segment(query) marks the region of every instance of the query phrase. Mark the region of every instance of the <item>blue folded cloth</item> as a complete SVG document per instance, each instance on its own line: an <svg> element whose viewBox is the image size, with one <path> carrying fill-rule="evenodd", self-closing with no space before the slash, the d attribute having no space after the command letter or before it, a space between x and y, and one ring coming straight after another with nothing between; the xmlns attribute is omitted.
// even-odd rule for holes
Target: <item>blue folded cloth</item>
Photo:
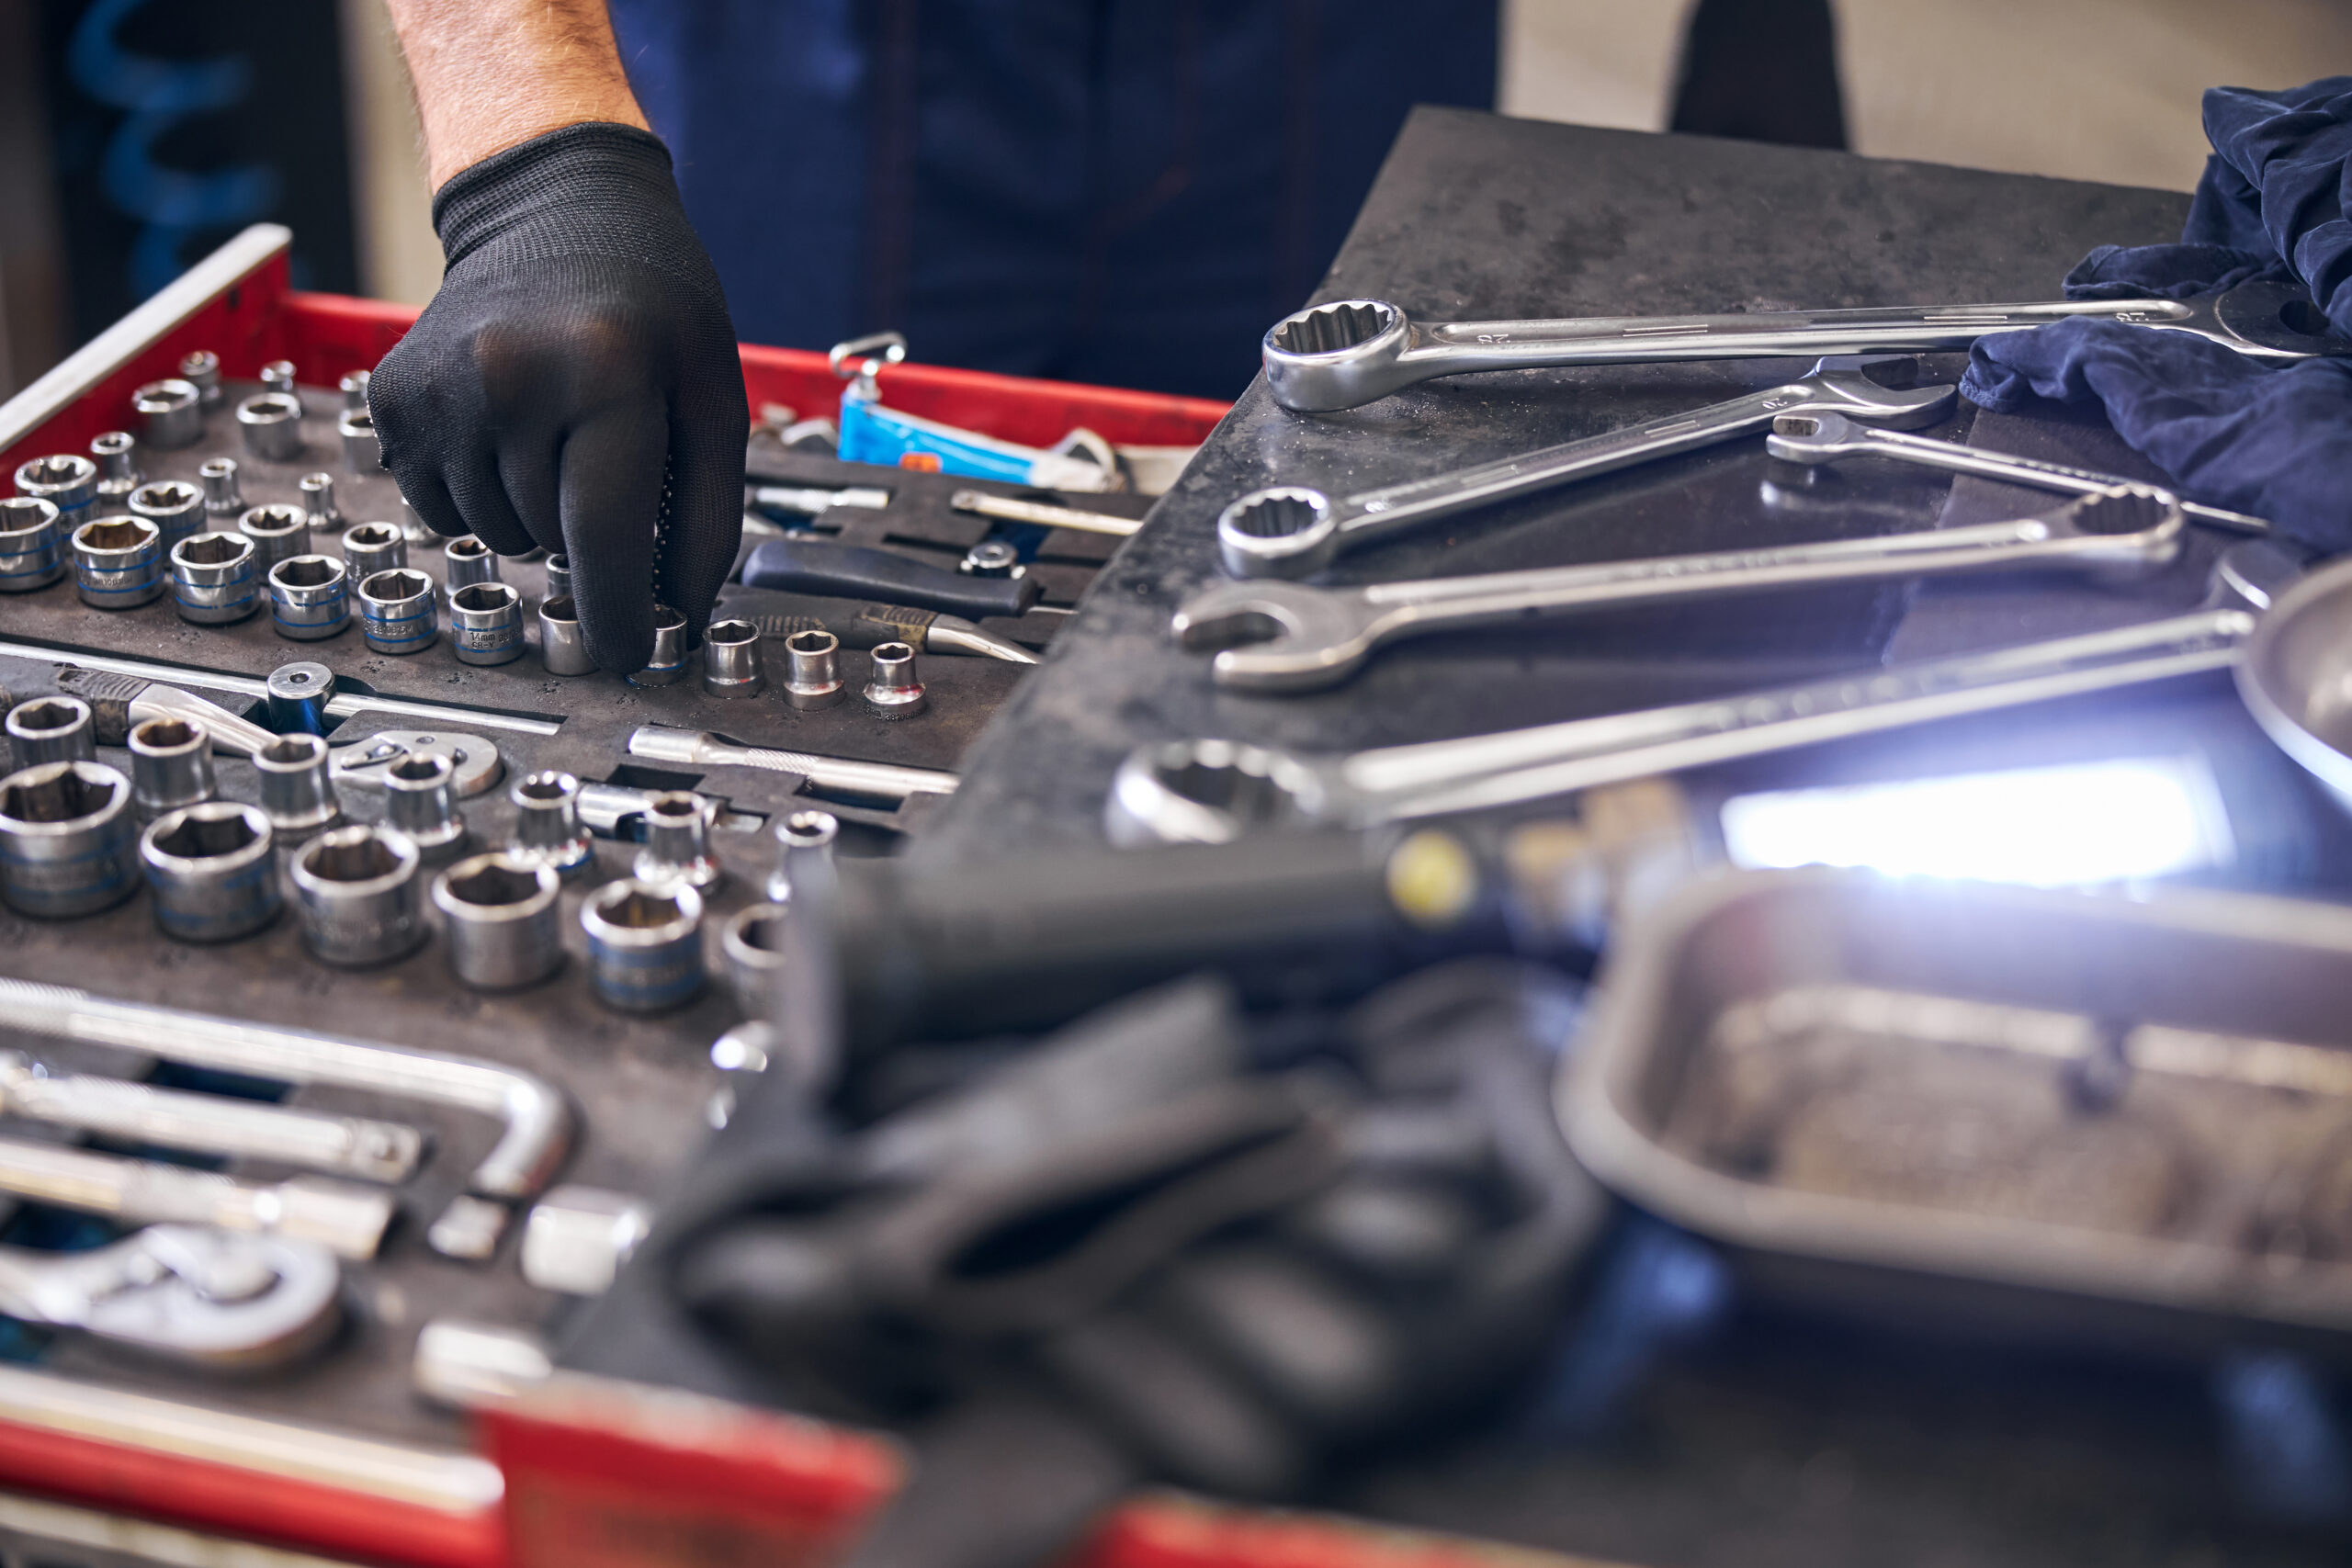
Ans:
<svg viewBox="0 0 2352 1568"><path fill-rule="evenodd" d="M2039 398L2072 402L2098 400L2117 431L2197 499L2271 518L2286 535L2329 555L2352 549L2352 363L2316 360L2272 369L2197 335L2081 319L1979 340L1961 389L1975 403L2004 412L2018 412ZM2068 299L2205 295L2258 277L2297 280L2307 288L2338 332L2352 336L2352 77L2332 77L2280 93L2216 87L2204 97L2204 124L2213 150L2178 244L2095 249L2064 280Z"/></svg>

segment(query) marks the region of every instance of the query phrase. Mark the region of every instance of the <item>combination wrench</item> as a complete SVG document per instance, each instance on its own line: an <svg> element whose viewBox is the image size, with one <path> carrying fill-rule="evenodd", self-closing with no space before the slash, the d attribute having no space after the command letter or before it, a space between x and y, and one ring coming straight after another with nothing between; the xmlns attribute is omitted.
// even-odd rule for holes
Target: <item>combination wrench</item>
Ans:
<svg viewBox="0 0 2352 1568"><path fill-rule="evenodd" d="M381 1190L300 1176L272 1184L246 1183L219 1173L183 1166L119 1157L66 1146L0 1139L0 1193L135 1224L162 1223L199 1224L313 1242L344 1258L363 1261L374 1257L395 1213L394 1199Z"/></svg>
<svg viewBox="0 0 2352 1568"><path fill-rule="evenodd" d="M2255 358L2279 361L2352 355L2352 342L2337 335L2305 291L2294 285L2257 280L2190 300L2151 299L1772 311L1680 317L1622 317L1423 323L1386 300L1351 299L1309 307L1275 322L1261 341L1265 378L1278 404L1297 412L1329 412L1356 407L1430 378L1482 371L1571 366L1866 353L1964 350L1980 336L2085 317L2198 334Z"/></svg>
<svg viewBox="0 0 2352 1568"><path fill-rule="evenodd" d="M1303 755L1224 739L1182 740L1138 749L1119 766L1104 812L1108 836L1120 844L1231 841L1258 828L1293 826L1362 828L1526 802L1638 778L1939 720L2230 668L2272 596L2299 572L2301 562L2266 540L2237 545L2215 564L2209 597L2199 610L2130 626L1905 665L1868 669L1822 681L1657 708L1447 740L1388 747L1343 755Z"/></svg>
<svg viewBox="0 0 2352 1568"><path fill-rule="evenodd" d="M1776 419L1767 438L1767 452L1775 458L1814 466L1830 465L1850 457L1878 457L1951 472L1962 473L2062 493L2084 494L2129 481L2119 477L2062 464L1967 446L1955 443L1865 425L1833 412L1788 414ZM2191 520L2234 532L2260 536L2273 528L2267 519L2184 500L2180 509Z"/></svg>
<svg viewBox="0 0 2352 1568"><path fill-rule="evenodd" d="M2161 568L2179 557L2186 525L2178 502L2165 492L2143 485L2117 484L2043 514L1999 522L1873 537L1347 588L1265 581L1216 583L1189 598L1172 617L1173 633L1191 650L1216 649L1214 680L1227 689L1276 693L1310 691L1347 680L1385 643L1410 637L1555 615L1851 581L2059 568L2124 579Z"/></svg>
<svg viewBox="0 0 2352 1568"><path fill-rule="evenodd" d="M1953 386L1916 386L1919 362L1907 355L1823 357L1807 374L1788 383L1697 410L1471 468L1340 498L1300 484L1269 487L1246 494L1225 508L1216 523L1221 561L1236 577L1305 577L1328 566L1339 554L1401 530L1498 501L1728 440L1791 413L1833 412L1873 423L1916 427L1941 418L1958 394Z"/></svg>
<svg viewBox="0 0 2352 1568"><path fill-rule="evenodd" d="M199 1367L243 1370L280 1364L322 1343L339 1319L340 1271L334 1258L316 1245L197 1225L154 1224L103 1247L70 1253L0 1247L0 1313L27 1322L81 1330L97 1338Z"/></svg>

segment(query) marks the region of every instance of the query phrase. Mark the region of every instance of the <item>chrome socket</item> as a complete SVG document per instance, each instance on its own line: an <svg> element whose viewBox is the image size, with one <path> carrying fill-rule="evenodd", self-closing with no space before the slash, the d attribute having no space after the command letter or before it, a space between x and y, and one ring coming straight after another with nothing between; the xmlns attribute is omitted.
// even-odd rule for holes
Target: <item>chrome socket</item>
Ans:
<svg viewBox="0 0 2352 1568"><path fill-rule="evenodd" d="M139 885L138 830L131 810L131 784L118 770L92 761L72 759L23 769L0 781L0 898L17 912L41 919L73 918L107 909L127 898Z"/></svg>
<svg viewBox="0 0 2352 1568"><path fill-rule="evenodd" d="M241 489L240 467L234 458L214 457L199 465L198 473L205 498L204 503L207 513L214 517L231 517L243 513L245 509Z"/></svg>
<svg viewBox="0 0 2352 1568"><path fill-rule="evenodd" d="M658 886L680 880L699 891L707 891L723 879L723 869L708 853L708 833L716 807L707 798L688 791L663 791L649 795L644 807L645 842L634 863L633 874L639 881Z"/></svg>
<svg viewBox="0 0 2352 1568"><path fill-rule="evenodd" d="M246 619L259 609L264 594L254 541L240 534L211 532L183 538L169 548L169 577L175 607L183 619L198 625L227 625Z"/></svg>
<svg viewBox="0 0 2352 1568"><path fill-rule="evenodd" d="M271 568L268 574L274 628L279 636L294 640L321 640L337 636L346 628L350 620L349 588L345 562L329 556L306 554L281 560Z"/></svg>
<svg viewBox="0 0 2352 1568"><path fill-rule="evenodd" d="M87 518L96 496L98 470L93 459L70 453L33 458L20 465L13 477L18 495L47 501L57 508L61 521L69 530Z"/></svg>
<svg viewBox="0 0 2352 1568"><path fill-rule="evenodd" d="M546 599L571 598L572 593L571 574L567 554L553 554L545 560Z"/></svg>
<svg viewBox="0 0 2352 1568"><path fill-rule="evenodd" d="M109 503L119 503L142 483L135 438L126 431L105 432L92 439L89 452L98 469L96 494Z"/></svg>
<svg viewBox="0 0 2352 1568"><path fill-rule="evenodd" d="M312 553L309 516L299 504L269 503L249 507L239 515L238 530L256 544L257 563L266 573L282 561Z"/></svg>
<svg viewBox="0 0 2352 1568"><path fill-rule="evenodd" d="M299 733L322 737L334 727L325 707L334 690L334 675L325 664L311 660L294 660L275 668L266 681L266 701L270 727L283 735Z"/></svg>
<svg viewBox="0 0 2352 1568"><path fill-rule="evenodd" d="M630 684L640 687L657 687L673 684L686 673L687 655L685 645L686 622L683 614L658 602L654 605L654 637L652 652L648 666L626 677Z"/></svg>
<svg viewBox="0 0 2352 1568"><path fill-rule="evenodd" d="M266 393L281 395L299 399L296 379L296 367L290 360L280 359L266 363L261 368L258 377Z"/></svg>
<svg viewBox="0 0 2352 1568"><path fill-rule="evenodd" d="M210 516L206 507L203 492L195 486L177 480L161 480L134 488L125 503L130 513L155 524L167 554L178 543L207 530Z"/></svg>
<svg viewBox="0 0 2352 1568"><path fill-rule="evenodd" d="M401 569L407 565L407 546L397 525L385 522L368 522L354 525L343 534L340 545L353 581L357 582L379 572Z"/></svg>
<svg viewBox="0 0 2352 1568"><path fill-rule="evenodd" d="M357 592L363 635L368 646L379 652L402 655L416 653L430 646L437 636L435 590L430 579L418 570L403 568L373 574L360 581Z"/></svg>
<svg viewBox="0 0 2352 1568"><path fill-rule="evenodd" d="M573 676L593 673L597 669L588 651L584 635L577 620L574 603L568 594L544 600L538 612L542 637L541 645L544 667L551 675Z"/></svg>
<svg viewBox="0 0 2352 1568"><path fill-rule="evenodd" d="M731 987L742 1010L752 1019L769 1019L775 1014L786 959L784 934L789 910L781 904L770 902L750 905L725 920L720 931L720 949Z"/></svg>
<svg viewBox="0 0 2352 1568"><path fill-rule="evenodd" d="M345 411L337 417L337 429L346 464L355 472L365 474L383 470L380 444L371 414L363 409Z"/></svg>
<svg viewBox="0 0 2352 1568"><path fill-rule="evenodd" d="M26 592L52 584L64 576L69 565L66 534L54 503L36 498L17 496L0 499L0 592Z"/></svg>
<svg viewBox="0 0 2352 1568"><path fill-rule="evenodd" d="M233 941L264 929L277 914L283 903L275 863L273 826L262 810L237 802L216 801L171 811L151 824L140 840L140 858L153 897L156 923L165 935L183 942L208 943Z"/></svg>
<svg viewBox="0 0 2352 1568"><path fill-rule="evenodd" d="M883 720L898 720L922 714L927 706L927 695L920 679L915 649L904 641L879 643L870 652L870 675L863 695L867 709Z"/></svg>
<svg viewBox="0 0 2352 1568"><path fill-rule="evenodd" d="M218 794L209 732L200 721L178 717L157 717L136 723L128 732L127 746L131 754L134 805L141 818L153 818L181 807L210 801Z"/></svg>
<svg viewBox="0 0 2352 1568"><path fill-rule="evenodd" d="M517 660L525 650L526 643L521 595L514 588L502 581L481 581L453 590L449 595L450 641L458 661L472 665L501 665Z"/></svg>
<svg viewBox="0 0 2352 1568"><path fill-rule="evenodd" d="M304 475L298 485L301 504L313 530L341 528L343 521L336 505L333 475L322 470Z"/></svg>
<svg viewBox="0 0 2352 1568"><path fill-rule="evenodd" d="M840 639L828 631L813 630L797 632L784 639L787 659L786 701L797 711L829 708L843 701L848 694L839 668Z"/></svg>
<svg viewBox="0 0 2352 1568"><path fill-rule="evenodd" d="M179 367L180 378L198 389L204 407L209 408L217 405L221 399L220 366L217 354L208 350L196 350L183 356Z"/></svg>
<svg viewBox="0 0 2352 1568"><path fill-rule="evenodd" d="M77 592L85 603L101 609L127 609L149 603L161 596L166 585L159 531L151 522L129 515L117 515L83 523L70 536Z"/></svg>
<svg viewBox="0 0 2352 1568"><path fill-rule="evenodd" d="M207 400L199 385L184 378L167 378L142 385L132 393L131 408L140 417L147 446L159 450L177 450L195 445L204 434ZM217 401L217 368L214 397Z"/></svg>
<svg viewBox="0 0 2352 1568"><path fill-rule="evenodd" d="M684 1004L699 995L705 984L700 928L702 899L693 887L680 881L654 886L634 879L620 879L595 890L582 907L581 923L588 940L591 984L601 1000L617 1010L650 1014Z"/></svg>
<svg viewBox="0 0 2352 1568"><path fill-rule="evenodd" d="M400 832L381 827L352 826L326 830L310 840L292 859L289 873L306 945L322 962L349 968L390 963L413 952L425 940L427 930L421 914L416 878L421 859L417 848Z"/></svg>
<svg viewBox="0 0 2352 1568"><path fill-rule="evenodd" d="M87 703L77 697L62 695L30 699L8 710L4 725L15 760L15 771L56 761L96 759L94 713Z"/></svg>
<svg viewBox="0 0 2352 1568"><path fill-rule="evenodd" d="M413 842L424 864L436 866L458 857L467 844L469 830L457 805L454 765L447 755L416 751L392 763L383 773L386 822Z"/></svg>
<svg viewBox="0 0 2352 1568"><path fill-rule="evenodd" d="M458 981L476 989L500 991L526 987L547 977L560 965L563 955L560 919L560 880L551 868L505 851L469 857L441 873L431 886L431 899L442 920L449 965Z"/></svg>
<svg viewBox="0 0 2352 1568"><path fill-rule="evenodd" d="M259 778L261 807L277 840L289 845L330 827L341 817L339 801L332 783L329 749L323 739L314 732L282 735L254 753L252 760Z"/></svg>
<svg viewBox="0 0 2352 1568"><path fill-rule="evenodd" d="M760 631L752 622L737 619L718 622L707 628L703 649L702 689L709 695L721 698L744 698L757 696L766 686Z"/></svg>
<svg viewBox="0 0 2352 1568"><path fill-rule="evenodd" d="M300 426L301 406L298 398L287 391L268 391L242 400L235 409L235 418L243 434L244 448L250 457L275 462L288 462L299 457L302 447Z"/></svg>
<svg viewBox="0 0 2352 1568"><path fill-rule="evenodd" d="M779 853L763 889L769 901L783 906L792 900L796 885L805 886L817 878L831 879L840 821L831 812L808 808L788 813L774 829Z"/></svg>
<svg viewBox="0 0 2352 1568"><path fill-rule="evenodd" d="M450 540L444 547L445 583L452 596L461 588L474 584L500 581L499 558L481 540L472 535L465 535Z"/></svg>
<svg viewBox="0 0 2352 1568"><path fill-rule="evenodd" d="M581 786L577 778L567 773L546 771L528 773L510 787L509 798L516 812L511 853L530 863L544 864L564 878L576 877L591 870L594 863L594 840L580 818L578 800Z"/></svg>
<svg viewBox="0 0 2352 1568"><path fill-rule="evenodd" d="M345 412L367 412L368 408L368 396L372 374L365 368L345 373L340 379L339 386Z"/></svg>

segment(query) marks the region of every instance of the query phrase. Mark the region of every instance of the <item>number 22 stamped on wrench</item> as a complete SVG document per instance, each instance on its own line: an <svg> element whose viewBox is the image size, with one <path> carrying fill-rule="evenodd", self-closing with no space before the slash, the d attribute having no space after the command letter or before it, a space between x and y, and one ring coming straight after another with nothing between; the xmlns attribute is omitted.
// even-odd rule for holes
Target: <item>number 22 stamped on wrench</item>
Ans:
<svg viewBox="0 0 2352 1568"><path fill-rule="evenodd" d="M1871 423L1913 429L1941 418L1957 396L1952 386L1914 386L1919 368L1916 356L1882 355L1824 357L1804 376L1786 384L1690 412L1478 466L1337 499L1307 486L1276 485L1246 494L1225 508L1216 524L1221 561L1235 577L1305 577L1324 569L1340 553L1399 531L1481 505L1714 444L1768 426L1778 417L1792 413L1835 412Z"/></svg>

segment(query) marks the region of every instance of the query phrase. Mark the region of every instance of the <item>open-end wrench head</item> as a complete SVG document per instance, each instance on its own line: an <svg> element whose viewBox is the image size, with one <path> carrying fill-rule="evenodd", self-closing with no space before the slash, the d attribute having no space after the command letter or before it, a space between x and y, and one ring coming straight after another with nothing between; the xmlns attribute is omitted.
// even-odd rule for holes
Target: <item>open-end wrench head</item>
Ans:
<svg viewBox="0 0 2352 1568"><path fill-rule="evenodd" d="M1958 388L1949 385L1919 384L1920 363L1917 355L1895 354L1826 355L1792 386L1802 394L1785 412L1789 414L1835 412L1887 428L1908 429L1933 423L1945 415L1958 396Z"/></svg>
<svg viewBox="0 0 2352 1568"><path fill-rule="evenodd" d="M2282 281L2259 279L2239 285L2211 299L2213 320L2244 345L2243 351L2263 357L2291 359L2352 356L2352 341L2335 333L2333 324L2301 286Z"/></svg>
<svg viewBox="0 0 2352 1568"><path fill-rule="evenodd" d="M1221 739L1197 739L1142 747L1130 754L1118 768L1105 807L1105 830L1114 843L1127 847L1160 843L1220 843L1233 841L1260 828L1287 822L1311 821L1322 815L1326 798L1322 782L1313 770L1280 750Z"/></svg>
<svg viewBox="0 0 2352 1568"><path fill-rule="evenodd" d="M2224 550L2211 569L2208 604L2214 607L2245 607L2258 612L2267 611L2273 601L2306 571L2313 558L2312 553L2291 542L2276 536L2246 540Z"/></svg>
<svg viewBox="0 0 2352 1568"><path fill-rule="evenodd" d="M1302 577L1324 569L1339 553L1338 522L1330 497L1308 486L1273 486L1245 494L1223 510L1216 523L1221 560L1227 571L1236 578Z"/></svg>
<svg viewBox="0 0 2352 1568"><path fill-rule="evenodd" d="M1370 652L1374 614L1360 596L1287 581L1261 580L1215 583L1189 598L1173 615L1170 628L1181 644L1192 651L1217 650L1214 667L1218 684L1240 689L1283 690L1328 684L1360 664Z"/></svg>
<svg viewBox="0 0 2352 1568"><path fill-rule="evenodd" d="M1842 413L1826 409L1777 416L1767 438L1767 451L1771 457L1811 465L1829 463L1845 457L1867 453L1871 446L1864 427Z"/></svg>
<svg viewBox="0 0 2352 1568"><path fill-rule="evenodd" d="M1283 318L1268 330L1261 344L1266 380L1278 404L1294 411L1318 412L1348 409L1385 396L1419 378L1400 367L1399 359L1410 344L1412 323L1403 310L1383 300L1350 299L1311 307Z"/></svg>

